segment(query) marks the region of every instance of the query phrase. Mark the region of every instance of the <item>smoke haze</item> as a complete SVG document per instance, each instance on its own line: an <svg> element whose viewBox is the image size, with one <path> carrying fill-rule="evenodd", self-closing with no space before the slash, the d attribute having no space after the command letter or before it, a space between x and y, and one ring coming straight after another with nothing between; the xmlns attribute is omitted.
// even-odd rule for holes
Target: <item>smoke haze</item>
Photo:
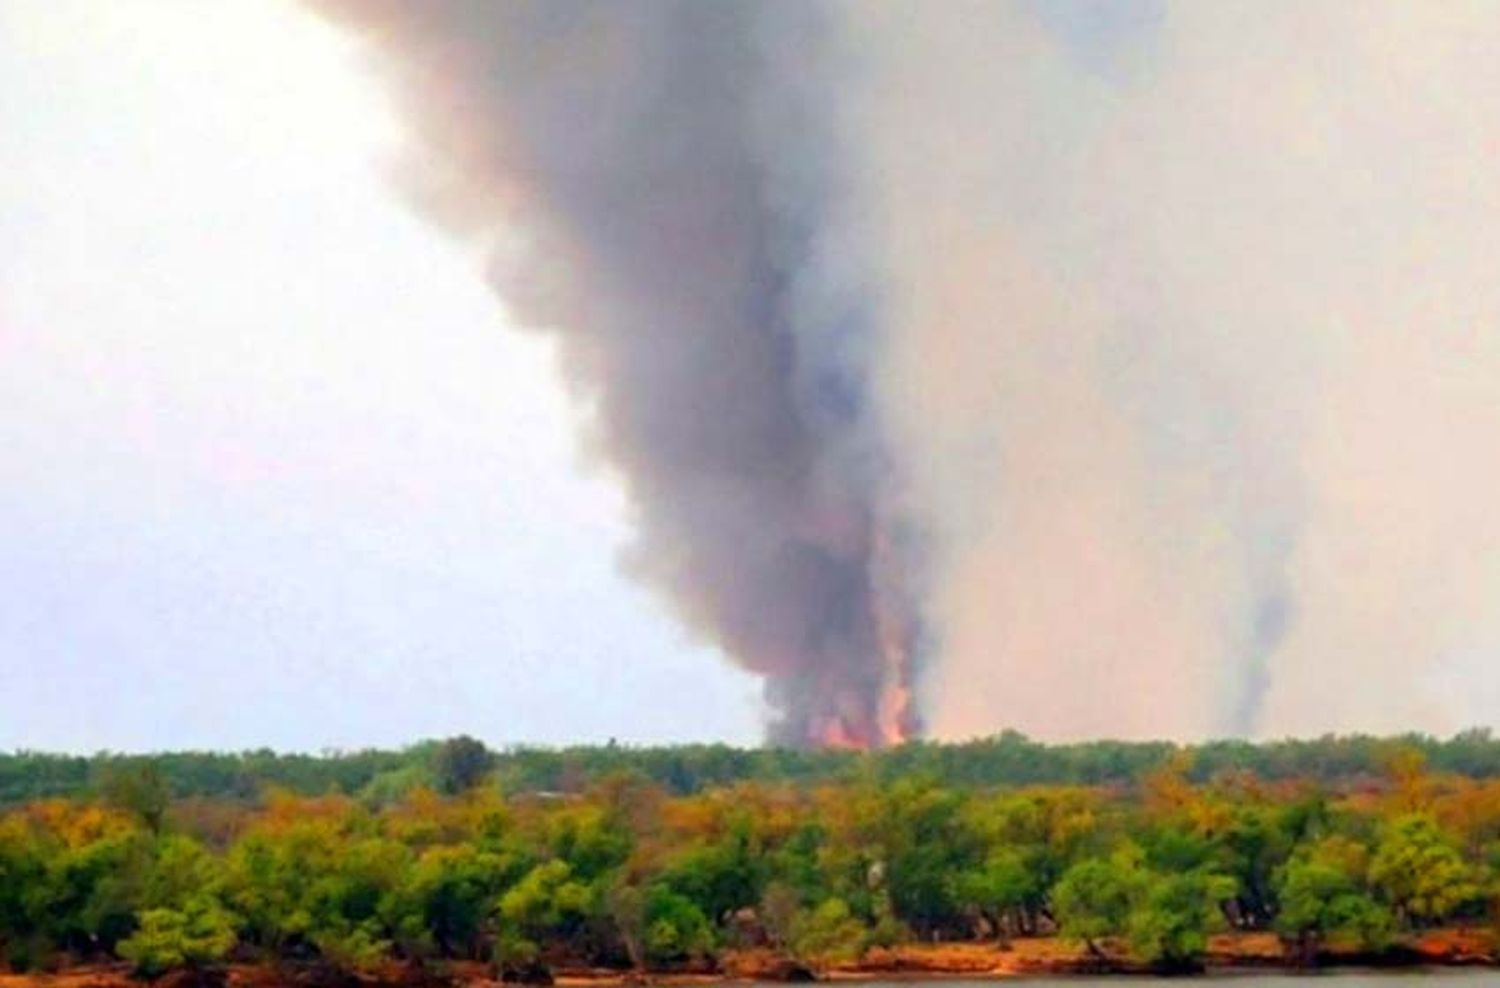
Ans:
<svg viewBox="0 0 1500 988"><path fill-rule="evenodd" d="M1015 727L1043 737L1241 734L1455 727L1486 719L1500 640L1500 456L1500 293L1493 270L1500 233L1499 9L1488 3L948 3L432 2L313 0L313 6L364 35L413 133L403 181L431 216L486 246L497 291L519 321L562 340L564 374L593 414L592 449L621 473L639 534L628 564L706 638L766 679L780 741L870 744L900 739L921 726L945 738Z"/></svg>

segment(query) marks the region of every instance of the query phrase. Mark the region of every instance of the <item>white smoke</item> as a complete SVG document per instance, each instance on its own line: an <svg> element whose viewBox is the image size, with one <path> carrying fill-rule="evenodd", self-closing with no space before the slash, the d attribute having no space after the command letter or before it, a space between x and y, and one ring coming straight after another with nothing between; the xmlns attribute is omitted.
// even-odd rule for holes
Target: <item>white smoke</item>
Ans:
<svg viewBox="0 0 1500 988"><path fill-rule="evenodd" d="M879 389L917 516L936 541L927 615L938 649L928 699L932 729L950 737L1014 726L1046 737L1457 728L1474 714L1443 668L1500 646L1500 315L1500 68L1500 8L1492 4L1182 3L1163 6L1158 22L1124 39L1108 72L1022 6L941 4L912 11L860 8L858 32L877 84L855 114L869 158L861 171L889 317Z"/></svg>

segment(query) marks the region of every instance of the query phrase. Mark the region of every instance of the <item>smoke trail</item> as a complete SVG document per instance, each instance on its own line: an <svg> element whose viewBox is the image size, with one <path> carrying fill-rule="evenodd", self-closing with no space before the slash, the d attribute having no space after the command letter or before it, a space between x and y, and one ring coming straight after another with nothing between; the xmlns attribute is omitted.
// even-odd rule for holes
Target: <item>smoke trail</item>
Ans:
<svg viewBox="0 0 1500 988"><path fill-rule="evenodd" d="M1493 164L1500 142L1500 7L1454 0L1418 5L1067 0L921 4L310 0L371 38L416 134L412 178L431 213L492 243L496 288L523 323L557 335L568 376L595 410L600 452L623 473L639 517L632 567L728 654L765 676L783 740L869 743L909 733L915 687L932 730L952 737L1014 726L1043 736L1171 735L1452 726L1459 699L1449 683L1500 654L1500 519L1493 437L1500 432L1499 197Z"/></svg>
<svg viewBox="0 0 1500 988"><path fill-rule="evenodd" d="M906 659L882 654L882 625L902 602L892 567L877 559L884 465L865 418L866 398L859 366L867 316L860 293L840 287L820 235L831 201L822 165L835 154L817 102L800 99L804 73L816 75L821 19L813 11L663 0L622 4L560 0L422 3L329 0L316 6L374 38L412 123L419 149L410 171L431 211L458 228L493 239L494 283L520 323L557 334L567 377L593 408L598 448L624 474L640 532L627 566L667 595L684 619L766 680L779 740L879 743L912 730L912 710L882 711L907 683Z"/></svg>

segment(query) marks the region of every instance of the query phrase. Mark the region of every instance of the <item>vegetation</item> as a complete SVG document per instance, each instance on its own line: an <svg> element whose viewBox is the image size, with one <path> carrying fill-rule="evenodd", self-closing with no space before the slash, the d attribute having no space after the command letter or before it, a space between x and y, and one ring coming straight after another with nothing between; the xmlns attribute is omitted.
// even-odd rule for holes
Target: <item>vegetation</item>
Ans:
<svg viewBox="0 0 1500 988"><path fill-rule="evenodd" d="M1165 742L1128 743L1107 741L1045 746L1013 731L963 744L912 743L881 752L792 749L740 749L718 744L643 748L614 745L554 749L518 748L498 753L480 749L483 768L507 793L574 792L609 777L628 772L679 796L742 782L819 784L924 777L951 787L1130 784L1174 757L1184 755L1188 780L1199 784L1233 772L1248 772L1263 780L1335 782L1388 776L1403 753L1434 772L1478 779L1500 777L1500 740L1482 728L1441 740L1419 734L1386 739L1359 735L1255 744L1237 739L1184 747ZM32 752L0 753L0 806L56 796L78 797L96 794L125 769L151 767L174 798L205 797L254 801L267 786L305 795L344 794L390 801L419 786L438 789L464 784L464 768L444 769L440 749L450 747L451 765L462 766L475 751L461 739L425 742L401 751L328 752L322 755L279 754L266 750L237 753L184 752L146 757L111 754L72 756Z"/></svg>
<svg viewBox="0 0 1500 988"><path fill-rule="evenodd" d="M397 963L427 967L454 960L483 962L515 977L540 976L549 966L586 964L627 969L711 969L726 949L765 948L801 965L854 961L872 948L910 941L1006 941L1032 935L1074 940L1098 964L1196 968L1216 930L1274 931L1293 957L1311 961L1330 948L1375 951L1438 924L1486 924L1500 883L1500 773L1487 770L1495 742L1476 732L1443 743L1345 739L1263 746L1037 745L1013 735L965 746L916 745L886 753L746 752L717 748L494 753L469 737L392 752L323 757L172 755L155 758L10 756L0 777L14 801L0 813L0 952L14 969L117 958L148 979L173 970L203 970L233 958L315 962L354 973Z"/></svg>

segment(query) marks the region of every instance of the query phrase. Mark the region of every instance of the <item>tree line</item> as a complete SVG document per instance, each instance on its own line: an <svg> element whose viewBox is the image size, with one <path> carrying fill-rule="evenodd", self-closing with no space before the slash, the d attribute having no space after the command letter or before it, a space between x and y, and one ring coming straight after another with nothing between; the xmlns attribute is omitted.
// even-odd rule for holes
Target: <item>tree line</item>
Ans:
<svg viewBox="0 0 1500 988"><path fill-rule="evenodd" d="M713 969L726 951L757 949L809 966L853 960L872 949L916 941L1009 941L1030 935L1063 937L1099 959L1190 969L1216 930L1278 933L1293 958L1312 960L1331 947L1377 952L1433 925L1492 925L1491 905L1500 889L1500 781L1435 766L1428 747L1390 744L1379 761L1331 786L1321 775L1268 775L1236 766L1204 771L1204 749L1165 749L1150 767L1093 782L958 783L924 759L937 745L874 756L837 755L865 769L811 779L748 778L682 787L641 770L585 775L568 787L505 788L507 761L470 738L426 745L419 773L402 754L412 785L375 791L372 782L311 795L274 783L212 795L180 794L168 760L122 759L71 795L21 801L0 813L0 951L13 969L120 958L145 977L245 960L314 964L356 973L395 963L429 967L456 960L484 962L510 978L540 978L556 966L587 965L642 970Z"/></svg>
<svg viewBox="0 0 1500 988"><path fill-rule="evenodd" d="M606 777L629 772L681 796L740 782L819 784L895 780L919 774L952 786L1086 785L1127 784L1174 756L1186 759L1190 779L1200 783L1227 772L1245 771L1267 780L1314 780L1328 784L1380 775L1395 752L1416 750L1433 770L1477 779L1500 776L1500 741L1487 729L1474 729L1443 739L1417 734L1386 738L1357 735L1261 742L1222 740L1195 745L1108 741L1047 745L1012 731L960 744L917 742L874 752L811 749L739 748L721 744L639 747L614 744L557 748L516 747L492 753L494 776L507 793L575 792ZM392 799L417 786L438 787L442 782L432 772L441 741L426 741L398 751L368 750L311 754L262 750L234 753L184 752L139 756L104 752L88 756L23 751L0 754L0 806L55 796L78 797L98 792L104 780L129 767L148 763L164 777L172 796L253 800L267 785L308 796L337 792L366 799Z"/></svg>

